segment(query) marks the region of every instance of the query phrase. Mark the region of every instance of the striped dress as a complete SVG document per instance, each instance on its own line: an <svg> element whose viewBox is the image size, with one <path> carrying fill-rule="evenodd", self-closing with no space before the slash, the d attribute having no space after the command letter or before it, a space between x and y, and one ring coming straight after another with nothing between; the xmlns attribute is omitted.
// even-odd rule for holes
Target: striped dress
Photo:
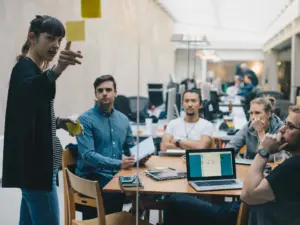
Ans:
<svg viewBox="0 0 300 225"><path fill-rule="evenodd" d="M56 169L61 167L62 157L62 150L63 152L62 146L59 139L56 134L56 130L57 128L56 123L56 119L54 109L54 100L51 100L50 106L51 108L51 114L52 130L53 156L53 168L55 168ZM46 74L51 82L55 82L55 81L57 78L56 74L53 73L52 70L48 70L50 71Z"/></svg>

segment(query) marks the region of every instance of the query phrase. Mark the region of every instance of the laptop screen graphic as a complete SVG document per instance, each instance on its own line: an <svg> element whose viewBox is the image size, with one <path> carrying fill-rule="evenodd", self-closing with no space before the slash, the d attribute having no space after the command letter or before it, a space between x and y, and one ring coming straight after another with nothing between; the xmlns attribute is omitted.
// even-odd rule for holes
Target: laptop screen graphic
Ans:
<svg viewBox="0 0 300 225"><path fill-rule="evenodd" d="M215 177L232 176L234 173L233 169L232 154L230 151L225 151L221 152L212 152L190 153L189 156L189 164L190 178L192 179L194 178Z"/></svg>

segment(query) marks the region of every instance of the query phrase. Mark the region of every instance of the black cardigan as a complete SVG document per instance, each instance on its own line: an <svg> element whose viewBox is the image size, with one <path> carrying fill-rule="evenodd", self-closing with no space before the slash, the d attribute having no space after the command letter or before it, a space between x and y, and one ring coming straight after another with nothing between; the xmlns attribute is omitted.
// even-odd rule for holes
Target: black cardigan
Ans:
<svg viewBox="0 0 300 225"><path fill-rule="evenodd" d="M55 96L55 82L49 80L48 76L40 70L38 66L30 59L26 58L21 58L17 64L13 68L10 80L8 94L5 123L4 138L3 172L2 181L2 187L13 187L52 191L53 154L52 139L51 114L50 105L51 101Z"/></svg>

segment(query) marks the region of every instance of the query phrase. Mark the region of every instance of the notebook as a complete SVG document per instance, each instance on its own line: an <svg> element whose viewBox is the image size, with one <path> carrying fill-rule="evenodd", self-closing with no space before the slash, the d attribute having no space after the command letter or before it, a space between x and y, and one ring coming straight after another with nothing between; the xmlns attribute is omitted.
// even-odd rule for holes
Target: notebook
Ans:
<svg viewBox="0 0 300 225"><path fill-rule="evenodd" d="M236 176L235 154L233 148L226 148L222 149L213 149L191 150L186 150L187 179L190 185L197 191L225 190L236 189L241 189L243 184Z"/></svg>
<svg viewBox="0 0 300 225"><path fill-rule="evenodd" d="M120 186L124 188L135 187L143 187L142 183L138 176L134 175L132 176L119 176L119 180Z"/></svg>
<svg viewBox="0 0 300 225"><path fill-rule="evenodd" d="M165 170L151 170L145 171L145 174L149 177L157 181L170 180L177 179L181 179L186 178L187 175L186 172L180 172L172 169L169 169Z"/></svg>

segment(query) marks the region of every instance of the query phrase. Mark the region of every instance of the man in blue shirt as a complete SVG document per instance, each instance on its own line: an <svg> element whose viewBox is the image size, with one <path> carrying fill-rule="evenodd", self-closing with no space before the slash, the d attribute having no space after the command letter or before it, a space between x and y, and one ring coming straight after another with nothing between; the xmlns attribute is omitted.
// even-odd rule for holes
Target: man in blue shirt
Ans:
<svg viewBox="0 0 300 225"><path fill-rule="evenodd" d="M76 173L77 175L86 179L94 180L98 180L100 185L101 189L118 173L120 169L128 169L134 166L134 157L130 155L129 149L135 145L131 129L128 118L125 115L113 108L114 100L116 96L116 83L114 79L111 75L103 75L95 80L94 84L96 103L94 107L80 116L79 119L84 129L84 136L77 136L78 148L78 155ZM121 211L126 196L122 193L114 193L102 192L102 196L104 203L105 213L108 214ZM84 219L96 217L97 215L95 211L92 213L84 213ZM94 210L88 210L91 212Z"/></svg>

